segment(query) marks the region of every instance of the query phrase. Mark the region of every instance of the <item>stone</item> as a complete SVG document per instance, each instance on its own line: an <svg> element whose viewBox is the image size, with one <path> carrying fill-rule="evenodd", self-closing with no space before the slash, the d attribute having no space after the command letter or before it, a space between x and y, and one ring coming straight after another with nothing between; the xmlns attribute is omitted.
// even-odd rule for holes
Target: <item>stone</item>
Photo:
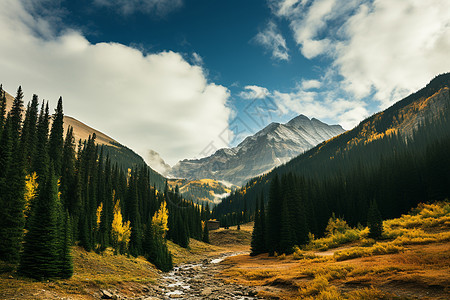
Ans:
<svg viewBox="0 0 450 300"><path fill-rule="evenodd" d="M201 293L202 296L208 296L212 294L212 289L208 287L204 289L203 290Z"/></svg>
<svg viewBox="0 0 450 300"><path fill-rule="evenodd" d="M114 294L111 292L107 290L100 290L101 294L101 298L104 299L113 299Z"/></svg>

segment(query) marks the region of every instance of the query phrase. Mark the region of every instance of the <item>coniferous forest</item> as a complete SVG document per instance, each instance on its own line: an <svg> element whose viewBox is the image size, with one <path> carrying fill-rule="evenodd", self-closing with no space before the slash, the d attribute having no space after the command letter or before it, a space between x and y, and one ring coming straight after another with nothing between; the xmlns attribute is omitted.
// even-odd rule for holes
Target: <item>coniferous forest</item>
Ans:
<svg viewBox="0 0 450 300"><path fill-rule="evenodd" d="M344 219L352 226L369 225L373 237L381 235L381 220L396 217L407 212L421 202L442 200L450 197L450 119L449 98L450 74L445 74L437 77L425 88L397 103L388 109L363 121L354 129L319 145L267 174L252 180L244 187L223 200L213 211L214 216L227 224L236 224L243 213L244 208L252 212L255 223L252 242L252 253L291 253L295 245L307 244L309 232L319 237L323 236L329 219L333 214ZM438 97L439 112L425 115L409 135L401 134L398 129L399 124L412 113L417 114L424 110L432 97Z"/></svg>
<svg viewBox="0 0 450 300"><path fill-rule="evenodd" d="M164 190L157 190L151 180L152 173L147 165L125 170L104 151L102 146L97 146L95 133L84 141L75 141L72 127L63 133L63 105L61 97L52 116L47 102L39 103L38 95L34 95L25 109L22 90L19 86L10 112L6 108L5 92L0 88L0 241L0 258L16 267L21 274L38 279L69 278L73 272L70 246L78 244L88 251L102 252L108 247L113 247L115 252L135 256L143 255L163 271L172 269L172 258L167 246L167 238L183 247L189 247L189 237L202 240L202 221L208 214L193 202L184 200L176 189L172 191L166 186Z"/></svg>

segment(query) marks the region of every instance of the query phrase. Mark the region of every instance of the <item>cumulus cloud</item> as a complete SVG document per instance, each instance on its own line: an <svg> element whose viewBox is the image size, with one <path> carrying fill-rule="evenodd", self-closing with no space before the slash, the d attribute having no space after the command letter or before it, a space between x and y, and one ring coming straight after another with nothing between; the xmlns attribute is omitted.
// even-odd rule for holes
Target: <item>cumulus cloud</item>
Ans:
<svg viewBox="0 0 450 300"><path fill-rule="evenodd" d="M318 80L313 79L311 80L302 80L301 85L302 89L306 90L313 89L317 89L321 87L322 85L320 81Z"/></svg>
<svg viewBox="0 0 450 300"><path fill-rule="evenodd" d="M244 91L242 91L239 95L241 98L249 100L258 99L262 99L270 95L270 91L266 88L254 85L244 86Z"/></svg>
<svg viewBox="0 0 450 300"><path fill-rule="evenodd" d="M272 58L278 60L289 60L289 50L287 46L284 38L279 30L277 26L274 22L270 21L265 29L257 34L254 39L257 43L263 46L272 53Z"/></svg>
<svg viewBox="0 0 450 300"><path fill-rule="evenodd" d="M367 104L363 101L359 100L348 100L338 92L337 84L333 82L333 76L329 75L323 77L320 81L315 79L307 80L302 80L295 88L290 91L282 91L276 90L270 91L266 88L258 86L246 86L244 91L241 92L240 97L247 99L256 99L269 98L274 102L279 112L284 115L293 114L303 114L310 117L315 117L333 124L337 123L341 125L346 129L350 129L356 125L363 119L369 115L369 113L366 108ZM329 89L316 89L323 85L329 86Z"/></svg>
<svg viewBox="0 0 450 300"><path fill-rule="evenodd" d="M140 51L118 43L102 43L92 44L79 32L68 30L60 34L51 33L46 28L50 27L45 20L31 15L18 0L3 0L0 4L0 33L3 41L0 46L0 80L8 91L14 91L20 83L30 99L33 92L56 104L58 97L63 96L65 113L72 116L109 135L133 149L146 158L149 148L161 153L169 164L173 164L182 158L198 156L207 144L214 141L218 147L222 146L219 134L228 128L230 109L226 106L229 93L228 88L208 82L203 69L199 66L189 64L180 54L169 51L150 54L144 54ZM49 34L45 37L37 32L44 30Z"/></svg>
<svg viewBox="0 0 450 300"><path fill-rule="evenodd" d="M311 59L322 55L332 59L331 69L343 77L341 88L350 93L356 98L373 97L380 102L380 109L389 105L423 86L436 75L450 70L450 13L447 0L432 0L428 1L412 0L408 1L372 0L351 0L347 1L325 0L290 0L268 2L275 16L289 20L293 35L304 57Z"/></svg>
<svg viewBox="0 0 450 300"><path fill-rule="evenodd" d="M136 12L153 13L160 16L164 16L174 10L182 6L183 4L183 0L93 0L94 5L105 7L116 10L119 14L128 15Z"/></svg>

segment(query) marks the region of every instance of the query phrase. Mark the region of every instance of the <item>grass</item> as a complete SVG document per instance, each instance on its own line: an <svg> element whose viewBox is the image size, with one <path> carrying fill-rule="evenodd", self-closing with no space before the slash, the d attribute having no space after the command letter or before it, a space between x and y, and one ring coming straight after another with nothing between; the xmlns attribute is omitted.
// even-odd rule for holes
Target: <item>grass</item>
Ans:
<svg viewBox="0 0 450 300"><path fill-rule="evenodd" d="M135 297L146 294L146 286L155 284L160 272L150 263L142 257L135 258L124 255L114 255L112 249L108 249L100 254L85 251L80 247L75 246L72 251L74 263L74 274L71 279L46 282L41 282L18 276L13 267L0 261L0 299L59 299L63 298L80 299L100 299L99 289L110 289L119 291L122 296ZM236 229L211 231L210 236L212 244L207 244L197 240L191 239L189 249L185 249L169 241L168 246L173 255L175 264L181 264L200 260L228 252L241 251L248 251L252 225L244 225L240 231Z"/></svg>
<svg viewBox="0 0 450 300"><path fill-rule="evenodd" d="M262 255L252 257L245 255L233 257L224 262L231 266L221 274L222 278L227 281L256 287L259 296L263 297L285 299L406 299L414 298L429 299L446 299L450 290L450 219L450 207L448 202L439 202L432 204L421 204L408 214L396 219L383 221L384 235L380 240L368 239L368 228L351 228L342 220L332 218L327 235L323 238L316 239L311 236L311 242L302 248L296 247L292 255L273 257Z"/></svg>
<svg viewBox="0 0 450 300"><path fill-rule="evenodd" d="M74 265L74 274L71 279L42 282L39 282L31 279L18 276L15 271L11 271L0 275L0 299L18 298L27 299L54 299L64 297L69 297L77 299L92 299L92 296L101 289L112 288L120 290L125 294L138 293L144 289L146 285L155 283L158 271L142 257L135 258L122 255L114 255L112 249L107 249L103 254L97 254L93 252L86 252L82 248L75 246L72 250Z"/></svg>

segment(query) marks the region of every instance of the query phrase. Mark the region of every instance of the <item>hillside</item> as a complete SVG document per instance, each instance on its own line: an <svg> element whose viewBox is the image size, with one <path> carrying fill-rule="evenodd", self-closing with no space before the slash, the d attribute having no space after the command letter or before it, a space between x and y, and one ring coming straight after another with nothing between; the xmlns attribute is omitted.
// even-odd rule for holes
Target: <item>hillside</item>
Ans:
<svg viewBox="0 0 450 300"><path fill-rule="evenodd" d="M265 202L269 201L270 184L274 178L283 181L283 177L288 176L280 190L291 189L297 198L306 209L307 223L313 233L322 234L332 212L345 217L353 225L366 222L368 208L374 199L378 202L383 218L391 218L405 212L424 199L429 200L440 200L450 195L448 188L450 178L448 171L450 167L447 153L450 140L450 73L435 77L426 87L398 102L391 107L366 119L353 129L322 143L269 173L253 179L243 188L222 201L215 211L216 218L231 218L242 211L245 205L254 211L255 199L263 193Z"/></svg>
<svg viewBox="0 0 450 300"><path fill-rule="evenodd" d="M103 146L104 156L109 155L113 163L117 163L123 170L134 169L139 166L146 164L143 158L132 150L103 133L70 116L64 115L64 133L66 132L69 126L73 127L75 143L76 141L77 145L79 140L84 141L94 134L96 135L96 144ZM162 190L166 179L161 175L149 167L150 179L151 184ZM7 111L11 110L10 109L15 98L5 91L5 95L7 100Z"/></svg>
<svg viewBox="0 0 450 300"><path fill-rule="evenodd" d="M180 192L186 199L195 201L199 203L214 205L220 203L221 199L229 195L230 193L238 188L237 186L230 184L225 184L219 181L214 180L210 179L190 180L184 179L168 179L169 186L173 189L178 186Z"/></svg>
<svg viewBox="0 0 450 300"><path fill-rule="evenodd" d="M184 160L177 163L171 170L171 175L177 178L185 178L189 180L193 180L205 178L221 181L226 181L240 186L246 183L248 179L266 172L277 166L287 162L294 157L302 153L320 143L343 132L343 128L339 125L328 125L314 118L310 119L304 115L300 115L285 124L275 123L270 124L252 136L248 137L238 145L232 148L226 148L218 150L211 156L195 160Z"/></svg>
<svg viewBox="0 0 450 300"><path fill-rule="evenodd" d="M292 255L281 255L277 257L269 257L264 254L252 257L243 255L230 258L225 262L228 267L220 276L227 282L242 284L256 288L259 296L271 299L438 299L447 299L450 291L450 254L448 250L450 242L450 206L448 202L440 202L432 204L422 204L399 218L383 221L384 233L382 239L376 241L367 237L368 228L347 228L335 233L329 232L325 238L315 239L301 249L297 248Z"/></svg>

